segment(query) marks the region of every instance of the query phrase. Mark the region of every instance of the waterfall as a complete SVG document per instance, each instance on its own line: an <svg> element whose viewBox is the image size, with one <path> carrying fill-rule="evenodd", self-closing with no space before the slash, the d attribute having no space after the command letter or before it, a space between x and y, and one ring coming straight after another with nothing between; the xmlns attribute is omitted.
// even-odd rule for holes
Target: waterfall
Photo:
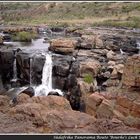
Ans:
<svg viewBox="0 0 140 140"><path fill-rule="evenodd" d="M15 57L13 65L13 77L12 81L17 81L17 69L16 62L17 64L16 59L16 55L15 53Z"/></svg>
<svg viewBox="0 0 140 140"><path fill-rule="evenodd" d="M36 87L35 90L35 96L38 96L43 95L47 96L49 92L56 92L60 95L62 95L64 94L60 91L62 90L57 89L53 89L52 86L52 60L51 55L47 54L45 55L46 57L45 63L44 65L42 75L42 84Z"/></svg>
<svg viewBox="0 0 140 140"><path fill-rule="evenodd" d="M140 41L137 41L137 47L139 50L139 55L140 53Z"/></svg>
<svg viewBox="0 0 140 140"><path fill-rule="evenodd" d="M32 58L30 58L30 86L32 86Z"/></svg>

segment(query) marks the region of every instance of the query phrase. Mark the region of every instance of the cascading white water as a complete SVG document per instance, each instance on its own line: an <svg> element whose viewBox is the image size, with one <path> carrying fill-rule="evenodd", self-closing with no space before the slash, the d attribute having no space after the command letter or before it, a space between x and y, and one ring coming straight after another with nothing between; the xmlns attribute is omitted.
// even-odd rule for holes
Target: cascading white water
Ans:
<svg viewBox="0 0 140 140"><path fill-rule="evenodd" d="M13 68L13 77L12 81L17 81L17 71L16 62L16 58L14 59Z"/></svg>
<svg viewBox="0 0 140 140"><path fill-rule="evenodd" d="M137 47L139 50L139 55L140 53L140 41L137 42Z"/></svg>
<svg viewBox="0 0 140 140"><path fill-rule="evenodd" d="M32 86L32 58L30 58L30 86Z"/></svg>
<svg viewBox="0 0 140 140"><path fill-rule="evenodd" d="M35 96L40 96L44 95L47 96L49 92L56 92L60 95L62 95L64 94L60 91L62 90L56 89L52 89L52 59L50 55L48 54L44 55L46 56L45 64L44 65L42 75L42 84L35 88Z"/></svg>

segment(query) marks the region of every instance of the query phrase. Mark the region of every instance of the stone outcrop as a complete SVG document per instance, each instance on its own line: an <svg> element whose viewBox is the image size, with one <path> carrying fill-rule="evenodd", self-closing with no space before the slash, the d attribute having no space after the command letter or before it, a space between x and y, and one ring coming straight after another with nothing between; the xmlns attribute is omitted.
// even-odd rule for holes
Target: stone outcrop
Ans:
<svg viewBox="0 0 140 140"><path fill-rule="evenodd" d="M130 126L140 128L140 114L139 109L138 109L140 104L139 99L140 98L135 99L129 98L126 93L126 96L119 96L118 95L117 100L115 108L116 112L115 110L114 112L118 119L122 120L125 124Z"/></svg>
<svg viewBox="0 0 140 140"><path fill-rule="evenodd" d="M106 99L102 96L98 94L91 94L88 98L87 96L86 107L86 111L87 113L92 115L98 118L102 118L111 119L113 118L113 106L112 102Z"/></svg>
<svg viewBox="0 0 140 140"><path fill-rule="evenodd" d="M126 86L132 88L130 87L134 88L132 87L136 88L134 87L139 88L140 86L140 55L135 55L133 56L128 58L126 63L125 66L124 71L125 71L122 78L122 82L123 86Z"/></svg>
<svg viewBox="0 0 140 140"><path fill-rule="evenodd" d="M18 124L19 124L24 121L25 122L29 122L28 123L30 127L24 126L24 122L21 129L19 125L19 131L16 130L18 129L9 130L7 126L6 132L8 130L14 132L30 132L51 133L98 133L119 132L139 132L139 130L125 126L122 122L116 119L110 119L112 120L106 119L100 119L96 120L95 117L89 115L78 111L72 111L70 107L70 105L67 100L62 97L55 96L41 97L37 97L29 98L29 96L23 94L19 96L18 103L15 107L10 108L10 111L8 115L10 116L12 121L14 121ZM25 129L25 128L29 128L25 130L27 131L23 131L22 129ZM7 122L9 122L8 119L7 117ZM12 126L12 128L14 124L13 122ZM6 126L8 125L5 122ZM36 131L33 129L36 128ZM2 127L4 127L3 124Z"/></svg>
<svg viewBox="0 0 140 140"><path fill-rule="evenodd" d="M0 45L3 45L3 38L4 37L0 36Z"/></svg>
<svg viewBox="0 0 140 140"><path fill-rule="evenodd" d="M57 53L64 54L68 54L73 53L75 48L76 48L77 41L72 39L63 38L59 38L57 39L53 39L50 41L50 45L49 50L54 52Z"/></svg>
<svg viewBox="0 0 140 140"><path fill-rule="evenodd" d="M14 56L14 51L12 50L3 50L5 51L0 51L0 63L1 67L0 68L0 72L3 84L4 84L5 87L6 85L10 80L13 76L13 70Z"/></svg>
<svg viewBox="0 0 140 140"><path fill-rule="evenodd" d="M41 84L42 72L45 61L45 56L40 54L38 56L38 54L33 56L32 57L30 53L20 52L19 52L16 57L17 61L17 75L20 80L20 82L22 85L27 84L31 83L30 82L36 85ZM30 81L31 80L33 81Z"/></svg>
<svg viewBox="0 0 140 140"><path fill-rule="evenodd" d="M80 67L79 72L80 70L80 76L82 77L86 74L90 74L94 77L96 77L98 73L100 68L101 68L101 66L99 62L93 59L87 59L84 61L80 62Z"/></svg>

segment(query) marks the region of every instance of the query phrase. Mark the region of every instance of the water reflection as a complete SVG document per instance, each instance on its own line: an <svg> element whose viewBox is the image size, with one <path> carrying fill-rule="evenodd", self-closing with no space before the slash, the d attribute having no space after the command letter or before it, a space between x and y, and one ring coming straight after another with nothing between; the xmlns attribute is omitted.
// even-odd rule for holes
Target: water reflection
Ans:
<svg viewBox="0 0 140 140"><path fill-rule="evenodd" d="M44 38L40 38L38 39L32 40L32 42L14 42L10 41L12 42L6 42L5 40L4 45L9 46L11 46L15 48L19 48L27 50L45 50L43 49L48 50L49 44L50 43L44 43Z"/></svg>

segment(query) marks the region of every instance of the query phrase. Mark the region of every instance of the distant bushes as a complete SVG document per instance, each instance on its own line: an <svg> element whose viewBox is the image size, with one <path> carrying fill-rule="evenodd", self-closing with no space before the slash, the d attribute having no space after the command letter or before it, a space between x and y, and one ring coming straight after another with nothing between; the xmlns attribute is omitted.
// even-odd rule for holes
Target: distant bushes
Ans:
<svg viewBox="0 0 140 140"><path fill-rule="evenodd" d="M20 31L22 32L18 32L14 35L13 35L12 39L14 40L12 41L18 41L27 42L31 42L31 40L37 37L37 34L34 32Z"/></svg>
<svg viewBox="0 0 140 140"><path fill-rule="evenodd" d="M139 25L140 21L140 17L129 17L125 20L105 20L101 22L94 23L93 26L100 26L115 27L129 27L136 28L140 28L140 23Z"/></svg>

